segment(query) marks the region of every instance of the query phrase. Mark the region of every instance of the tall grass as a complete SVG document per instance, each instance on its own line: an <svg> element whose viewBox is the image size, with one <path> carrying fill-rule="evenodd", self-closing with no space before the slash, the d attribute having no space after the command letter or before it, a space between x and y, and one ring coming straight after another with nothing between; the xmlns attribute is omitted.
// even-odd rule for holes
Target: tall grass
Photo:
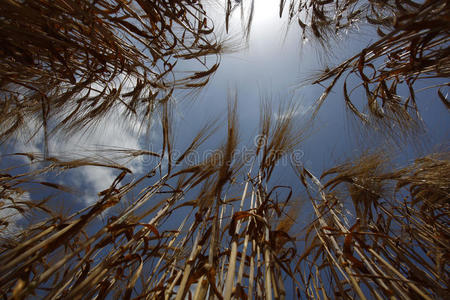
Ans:
<svg viewBox="0 0 450 300"><path fill-rule="evenodd" d="M422 89L431 89L435 91L436 100L442 102L445 108L450 108L447 96L442 92L449 84L448 79L450 72L449 50L448 46L450 25L447 17L450 13L449 3L445 1L425 1L420 3L412 1L301 1L291 0L289 10L289 17L292 21L296 18L303 32L303 38L320 42L326 50L341 34L351 31L356 31L359 26L368 26L375 29L379 38L357 53L331 68L326 68L317 78L313 78L312 83L325 85L325 90L316 102L314 117L339 79L343 79L343 89L345 104L349 111L363 123L371 127L380 128L396 140L415 131L422 123L417 103L415 86L422 81L433 79L439 80ZM358 108L351 94L357 89L362 89L366 96L367 103L364 109ZM355 86L349 87L350 80L360 82ZM406 95L402 95L402 88L408 91ZM286 1L280 1L281 5Z"/></svg>
<svg viewBox="0 0 450 300"><path fill-rule="evenodd" d="M271 105L263 101L257 142L252 157L240 158L235 155L239 147L237 96L230 97L225 138L212 155L194 163L186 158L216 132L216 123L206 124L179 155L173 160L174 144L170 95L175 88L195 88L205 85L218 66L218 61L208 68L202 58L208 55L219 55L222 46L214 39L212 25L200 3L195 1L11 1L2 2L0 31L4 42L1 46L1 138L7 142L29 120L37 118L46 131L45 138L51 138L52 130L79 130L102 118L116 105L125 106L125 113L144 121L157 109L160 115L162 143L159 153L138 149L106 149L102 155L62 157L48 153L13 153L9 155L28 159L28 164L10 167L0 172L0 291L5 298L85 299L190 299L314 299L318 298L371 299L445 299L448 293L450 168L448 151L421 157L405 166L395 166L388 152L372 151L327 170L319 176L293 160L292 168L299 177L293 185L279 185L274 179L280 160L289 156L305 139L305 131L295 121L296 103L280 107L276 119ZM343 73L359 75L368 97L369 112L361 112L353 105L344 82L345 104L365 122L387 122L387 130L399 130L391 124L410 125L411 109L416 113L413 82L422 77L447 77L448 3L443 1L408 2L309 1L305 3L289 2L289 18L302 10L308 21L300 19L300 27L325 43L335 31L349 26L360 17L380 26L380 40L315 81L333 80L318 101L318 109ZM65 174L85 166L114 169L116 177L105 190L99 191L95 202L75 212L58 211L52 203L80 196L75 187L62 185L53 174ZM177 59L198 61L203 69L181 79L171 77ZM140 157L153 157L152 163L142 175L133 174L130 162ZM19 214L30 220L26 226L6 234L11 219L6 214ZM410 97L404 101L395 96L395 88L402 80L409 85ZM301 229L299 220L312 212L312 221ZM375 61L385 56L393 63L377 66ZM41 191L42 199L27 197L35 190ZM231 1L227 1L225 19L231 14ZM280 15L287 4L280 1ZM365 68L372 69L372 75L366 75ZM133 82L126 93L121 89ZM293 194L300 188L303 195Z"/></svg>
<svg viewBox="0 0 450 300"><path fill-rule="evenodd" d="M155 1L2 1L0 12L2 17L0 32L2 42L0 64L0 87L2 100L0 137L2 141L11 137L32 118L39 120L38 124L44 127L46 135L55 130L65 129L79 130L102 118L115 107L121 106L125 114L143 123L161 102L165 102L176 87L192 88L204 86L218 66L218 56L223 50L222 43L216 38L212 22L206 15L200 3ZM196 68L185 77L174 77L174 71L178 60L191 60ZM205 62L206 57L211 56L216 60Z"/></svg>

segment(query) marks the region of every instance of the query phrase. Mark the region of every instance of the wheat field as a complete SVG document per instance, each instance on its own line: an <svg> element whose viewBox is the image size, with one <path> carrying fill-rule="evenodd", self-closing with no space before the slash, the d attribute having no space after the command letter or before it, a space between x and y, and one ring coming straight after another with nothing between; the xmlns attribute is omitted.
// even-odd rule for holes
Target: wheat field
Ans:
<svg viewBox="0 0 450 300"><path fill-rule="evenodd" d="M185 146L177 145L177 93L183 91L190 102L209 86L225 55L238 51L254 31L255 0L221 1L221 19L209 17L208 10L216 1L114 0L0 0L0 153L0 291L4 299L433 299L449 298L450 225L450 160L447 141L412 159L396 160L411 142L429 143L422 133L421 91L427 91L448 117L450 106L448 98L450 67L450 1L346 0L280 0L278 10L273 12L298 30L299 37L325 53L343 35L363 23L378 35L363 49L305 79L301 86L319 86L321 92L300 124L297 120L300 100L294 98L277 105L262 96L256 128L248 155L236 155L242 152L242 131L238 91L229 90L224 120L213 120L194 131ZM337 101L336 93L341 93L348 116L361 129L352 133L365 143L378 133L386 143L328 162L333 166L316 173L295 158L300 148L315 131L311 130L323 109ZM83 152L76 150L57 153L49 146L75 135L83 136L116 116L138 128L138 133L151 139L152 130L158 131L160 144L154 149L109 147ZM82 186L76 184L81 170L111 170L92 201L84 201ZM39 136L40 149L24 152L15 146L22 141L29 142ZM239 20L243 39L227 38L234 18ZM278 178L281 173L291 176L286 182ZM221 35L216 24L224 22Z"/></svg>

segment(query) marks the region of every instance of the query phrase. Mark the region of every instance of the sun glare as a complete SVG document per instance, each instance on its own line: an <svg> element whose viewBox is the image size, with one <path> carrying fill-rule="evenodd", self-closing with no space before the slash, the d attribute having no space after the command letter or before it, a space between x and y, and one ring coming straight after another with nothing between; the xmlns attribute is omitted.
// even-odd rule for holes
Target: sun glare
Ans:
<svg viewBox="0 0 450 300"><path fill-rule="evenodd" d="M254 16L255 20L262 20L260 21L276 19L279 17L279 5L277 1L261 0L256 0L255 3L255 7Z"/></svg>

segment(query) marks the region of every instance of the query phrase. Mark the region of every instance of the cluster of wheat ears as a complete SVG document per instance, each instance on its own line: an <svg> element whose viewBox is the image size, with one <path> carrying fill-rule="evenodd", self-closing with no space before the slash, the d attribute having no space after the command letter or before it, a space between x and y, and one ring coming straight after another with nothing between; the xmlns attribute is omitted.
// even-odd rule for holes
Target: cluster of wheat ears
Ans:
<svg viewBox="0 0 450 300"><path fill-rule="evenodd" d="M184 159L213 134L216 126L206 125L176 160L172 160L173 137L171 105L172 93L178 89L200 89L219 67L221 54L231 48L218 38L211 20L199 0L2 0L0 6L0 140L4 145L26 130L32 136L43 131L43 153L14 153L2 157L23 156L30 160L25 165L10 166L0 171L0 211L24 215L30 223L6 234L12 220L3 212L0 221L0 291L4 298L87 299L283 299L288 298L311 299L449 299L450 232L449 227L450 162L448 152L431 154L402 167L393 167L386 151L371 152L316 175L301 165L292 164L304 193L300 198L292 193L293 186L274 185L271 180L278 162L303 141L302 131L293 124L293 107L289 106L286 117L274 119L270 104L262 104L259 137L253 156L242 162L233 155L238 146L237 108L235 98L229 103L226 141L217 149L222 155L192 164ZM379 39L334 68L328 68L309 84L323 84L324 92L317 100L312 120L338 83L342 84L346 108L366 127L380 129L394 141L413 135L421 124L415 93L415 83L425 79L437 79L425 88L434 90L436 101L443 101L443 111L450 108L446 93L450 71L450 1L372 0L281 0L279 14L287 13L289 20L297 22L304 37L324 48L340 34L362 22L376 28ZM61 132L69 134L95 125L113 110L146 127L156 114L161 123L163 142L160 153L137 149L105 150L103 154L73 158L53 156L47 149L48 140ZM45 174L62 174L84 166L115 169L117 176L108 189L99 192L96 202L72 214L58 212L46 203L55 197L61 201L78 192L58 182ZM152 156L156 162L144 175L135 176L128 165L113 161L119 151L120 157ZM365 110L352 102L352 91L363 88L368 102ZM173 70L183 59L196 69L180 79ZM297 220L303 210L313 213L312 221L300 229ZM230 0L225 5L224 20L228 27L232 4ZM45 196L25 197L37 187ZM359 84L350 91L347 82L350 77ZM245 24L248 35L253 15L252 10ZM401 87L410 94L404 97L397 95ZM101 219L107 209L115 212Z"/></svg>

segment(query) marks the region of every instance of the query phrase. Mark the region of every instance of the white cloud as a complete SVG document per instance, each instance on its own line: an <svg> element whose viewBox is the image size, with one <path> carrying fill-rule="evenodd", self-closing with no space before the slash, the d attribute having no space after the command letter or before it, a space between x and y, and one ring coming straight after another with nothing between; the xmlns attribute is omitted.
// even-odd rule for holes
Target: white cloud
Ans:
<svg viewBox="0 0 450 300"><path fill-rule="evenodd" d="M122 154L115 150L136 149L143 149L141 145L144 139L140 131L139 124L131 121L123 115L123 108L119 107L113 111L109 112L107 116L98 122L87 131L81 131L70 134L60 133L53 135L49 138L48 147L49 155L53 156L66 160L87 157L92 157L106 162L124 164L136 174L145 171L139 156L132 161L130 157L125 158ZM73 178L72 183L84 185L85 191L89 190L88 194L92 194L82 201L90 203L90 202L97 199L97 193L109 187L116 177L117 170L111 168L90 166L85 166L75 170L74 176L79 178ZM25 138L26 134L22 133L23 138L17 140L12 146L12 152L42 153L43 143L44 135L41 128L30 141ZM30 122L28 127L33 126L38 129L37 122ZM18 156L28 162L30 160L25 156ZM61 184L68 184L66 181ZM114 162L114 156L117 156Z"/></svg>
<svg viewBox="0 0 450 300"><path fill-rule="evenodd" d="M89 184L97 193L104 190L108 188L114 180L115 176L113 175L113 171L107 168L101 167L89 166L79 167L78 171L83 177L84 183Z"/></svg>
<svg viewBox="0 0 450 300"><path fill-rule="evenodd" d="M12 206L13 204L11 200L7 198L10 198L14 199L14 201L30 201L30 194L27 192L20 193L12 192L7 194L6 198L1 198L0 199L1 204L0 211L0 220L2 221L2 225L0 227L0 237L14 236L14 234L22 229L17 223L19 221L23 219L24 217L19 211ZM15 203L15 205L24 209L28 208L23 204Z"/></svg>

